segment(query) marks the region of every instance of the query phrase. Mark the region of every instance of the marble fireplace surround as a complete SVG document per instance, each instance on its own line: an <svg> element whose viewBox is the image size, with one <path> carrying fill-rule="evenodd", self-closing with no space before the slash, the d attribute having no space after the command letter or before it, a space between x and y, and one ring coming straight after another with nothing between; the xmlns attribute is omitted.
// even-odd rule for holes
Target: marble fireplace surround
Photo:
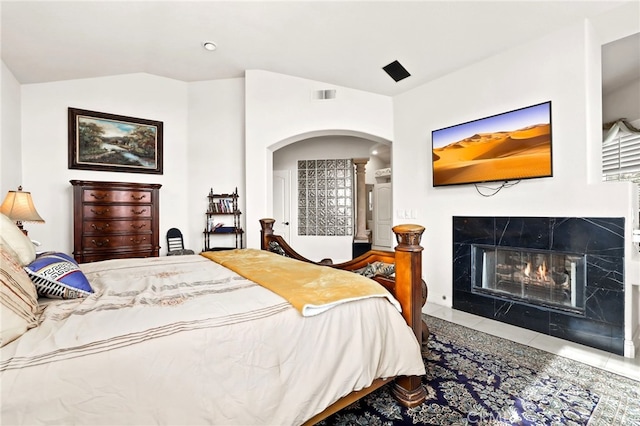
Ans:
<svg viewBox="0 0 640 426"><path fill-rule="evenodd" d="M607 351L619 355L624 354L624 218L554 217L471 217L453 216L453 308L459 310ZM585 305L584 313L569 312L559 308L537 305L531 302L505 299L498 295L490 295L472 291L471 250L473 244L491 245L499 247L506 247L567 252L586 255L586 283L584 291Z"/></svg>

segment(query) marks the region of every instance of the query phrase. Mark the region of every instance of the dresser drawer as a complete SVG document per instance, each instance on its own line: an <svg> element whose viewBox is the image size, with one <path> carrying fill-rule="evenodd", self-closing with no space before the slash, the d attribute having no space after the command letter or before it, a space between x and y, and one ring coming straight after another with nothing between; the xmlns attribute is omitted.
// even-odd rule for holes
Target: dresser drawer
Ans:
<svg viewBox="0 0 640 426"><path fill-rule="evenodd" d="M153 209L151 205L82 205L84 220L99 219L124 218L134 219L141 218L151 218Z"/></svg>
<svg viewBox="0 0 640 426"><path fill-rule="evenodd" d="M100 252L85 252L77 261L80 263L87 263L109 259L139 258L144 258L153 256L157 257L159 255L148 250L144 250L142 251L114 251L106 253Z"/></svg>
<svg viewBox="0 0 640 426"><path fill-rule="evenodd" d="M107 236L103 235L89 236L83 236L82 241L83 249L127 249L145 249L149 250L152 246L152 234L131 234L129 235L111 235Z"/></svg>
<svg viewBox="0 0 640 426"><path fill-rule="evenodd" d="M98 220L92 220L83 222L83 233L96 235L99 234L107 234L123 232L139 232L152 231L152 222L150 218L145 220L106 220L102 221Z"/></svg>
<svg viewBox="0 0 640 426"><path fill-rule="evenodd" d="M82 201L85 203L145 203L147 204L152 203L152 192L143 190L113 190L92 188L90 189L83 189L82 194Z"/></svg>

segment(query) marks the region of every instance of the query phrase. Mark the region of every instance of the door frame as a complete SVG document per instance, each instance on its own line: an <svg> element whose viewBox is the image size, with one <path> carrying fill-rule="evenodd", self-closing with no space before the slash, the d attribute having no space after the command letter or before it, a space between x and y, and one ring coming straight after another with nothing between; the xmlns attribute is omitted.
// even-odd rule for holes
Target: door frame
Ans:
<svg viewBox="0 0 640 426"><path fill-rule="evenodd" d="M291 170L273 170L273 205L274 233L283 237L288 243L290 240L291 218ZM278 206L278 200L282 201L280 206ZM276 217L280 215L280 209L282 212L282 217Z"/></svg>

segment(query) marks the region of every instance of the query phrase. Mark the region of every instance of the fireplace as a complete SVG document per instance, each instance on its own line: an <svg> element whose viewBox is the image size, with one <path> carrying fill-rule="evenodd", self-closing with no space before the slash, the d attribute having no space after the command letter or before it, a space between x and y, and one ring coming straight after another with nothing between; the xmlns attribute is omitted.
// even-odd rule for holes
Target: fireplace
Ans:
<svg viewBox="0 0 640 426"><path fill-rule="evenodd" d="M586 256L582 254L573 254L556 251L547 251L517 248L502 248L491 246L473 244L471 248L472 292L544 306L576 313L584 313L584 293L586 274Z"/></svg>
<svg viewBox="0 0 640 426"><path fill-rule="evenodd" d="M454 255L453 276L454 280L453 307L457 309L622 355L624 344L624 288L623 284L624 246L624 218L474 217L454 217L453 229Z"/></svg>

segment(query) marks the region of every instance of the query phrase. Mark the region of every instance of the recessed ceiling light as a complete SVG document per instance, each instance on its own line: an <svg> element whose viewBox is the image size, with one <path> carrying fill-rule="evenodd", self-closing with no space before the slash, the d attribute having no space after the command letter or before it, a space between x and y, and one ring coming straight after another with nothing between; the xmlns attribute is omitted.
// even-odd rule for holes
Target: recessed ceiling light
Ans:
<svg viewBox="0 0 640 426"><path fill-rule="evenodd" d="M216 50L217 46L214 42L209 41L205 41L202 45L205 49L209 51L212 51Z"/></svg>

